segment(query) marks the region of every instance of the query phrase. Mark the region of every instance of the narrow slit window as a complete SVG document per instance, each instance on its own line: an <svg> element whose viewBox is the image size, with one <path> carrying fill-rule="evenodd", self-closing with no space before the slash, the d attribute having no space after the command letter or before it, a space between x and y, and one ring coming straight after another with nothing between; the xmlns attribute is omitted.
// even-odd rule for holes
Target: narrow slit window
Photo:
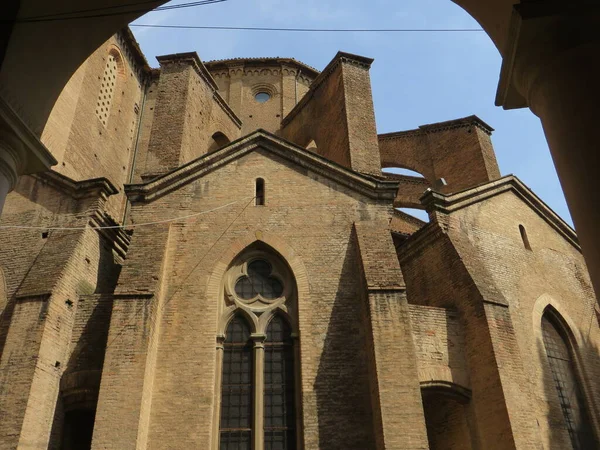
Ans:
<svg viewBox="0 0 600 450"><path fill-rule="evenodd" d="M523 243L523 244L526 249L531 251L532 250L528 237L527 232L524 226L523 225L519 225L519 229Z"/></svg>
<svg viewBox="0 0 600 450"><path fill-rule="evenodd" d="M255 199L255 205L257 206L264 205L265 203L265 184L264 179L260 178L258 178L257 180L256 178Z"/></svg>

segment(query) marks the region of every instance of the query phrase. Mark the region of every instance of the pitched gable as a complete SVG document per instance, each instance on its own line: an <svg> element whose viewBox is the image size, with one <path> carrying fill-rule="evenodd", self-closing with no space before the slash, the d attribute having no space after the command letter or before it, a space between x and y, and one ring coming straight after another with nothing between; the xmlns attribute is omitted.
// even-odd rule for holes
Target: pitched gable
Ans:
<svg viewBox="0 0 600 450"><path fill-rule="evenodd" d="M146 183L125 185L125 191L131 201L146 202L152 201L199 179L217 169L234 161L251 152L261 149L277 156L297 166L309 170L368 197L375 199L394 201L398 187L398 182L377 178L350 170L310 151L289 142L263 130L258 130L224 147L201 157Z"/></svg>

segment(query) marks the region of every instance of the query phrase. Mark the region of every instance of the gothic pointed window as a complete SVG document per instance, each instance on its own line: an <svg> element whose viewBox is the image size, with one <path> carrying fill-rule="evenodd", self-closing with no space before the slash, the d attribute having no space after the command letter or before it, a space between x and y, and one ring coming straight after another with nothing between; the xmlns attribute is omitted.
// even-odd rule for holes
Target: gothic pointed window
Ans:
<svg viewBox="0 0 600 450"><path fill-rule="evenodd" d="M222 315L222 330L217 347L223 353L217 353L217 363L222 365L219 450L296 450L297 431L295 359L295 344L297 338L293 332L293 325L297 310L295 281L289 265L262 243L257 243L244 252L232 263L225 276L223 302L220 307Z"/></svg>
<svg viewBox="0 0 600 450"><path fill-rule="evenodd" d="M236 315L231 321L227 328L223 349L220 432L220 450L251 450L252 446L253 388L253 346L250 337L250 329L245 319L240 315Z"/></svg>
<svg viewBox="0 0 600 450"><path fill-rule="evenodd" d="M277 315L271 320L266 333L264 366L264 426L265 450L295 450L296 446L295 421L295 394L294 371L294 355L293 340L291 334L291 329L286 321L281 316Z"/></svg>
<svg viewBox="0 0 600 450"><path fill-rule="evenodd" d="M571 353L568 343L556 322L547 312L542 318L542 334L548 362L564 420L564 425L568 433L574 450L582 450L595 447L590 425L584 403L582 392L579 386Z"/></svg>

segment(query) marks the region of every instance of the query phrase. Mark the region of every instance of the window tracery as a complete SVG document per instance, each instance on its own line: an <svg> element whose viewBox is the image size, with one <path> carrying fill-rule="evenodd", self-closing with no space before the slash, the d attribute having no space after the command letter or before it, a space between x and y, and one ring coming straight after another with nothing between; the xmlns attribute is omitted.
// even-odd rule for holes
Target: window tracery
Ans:
<svg viewBox="0 0 600 450"><path fill-rule="evenodd" d="M256 247L235 260L226 273L224 281L224 300L221 305L220 336L217 340L219 350L217 363L221 371L221 388L216 391L221 393L218 449L296 450L296 400L295 353L296 337L294 331L296 304L296 287L291 271L285 262L267 250Z"/></svg>

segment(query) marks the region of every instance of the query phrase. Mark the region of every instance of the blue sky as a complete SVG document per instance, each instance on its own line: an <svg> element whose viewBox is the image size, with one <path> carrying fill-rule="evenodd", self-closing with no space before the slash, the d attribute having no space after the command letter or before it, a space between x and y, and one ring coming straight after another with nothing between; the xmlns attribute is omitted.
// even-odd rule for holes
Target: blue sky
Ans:
<svg viewBox="0 0 600 450"><path fill-rule="evenodd" d="M202 60L265 56L293 57L320 70L341 50L374 58L371 70L371 78L378 132L382 133L416 128L420 125L453 119L475 114L496 129L492 137L502 175L515 174L571 225L571 220L551 158L539 119L527 109L506 111L493 105L502 61L498 52L486 33L308 33L156 29L132 27L133 31L152 67L157 66L155 56L179 52L196 51ZM478 28L478 24L464 11L449 0L409 0L395 1L373 0L230 0L217 4L147 14L133 23L158 24L324 28Z"/></svg>

